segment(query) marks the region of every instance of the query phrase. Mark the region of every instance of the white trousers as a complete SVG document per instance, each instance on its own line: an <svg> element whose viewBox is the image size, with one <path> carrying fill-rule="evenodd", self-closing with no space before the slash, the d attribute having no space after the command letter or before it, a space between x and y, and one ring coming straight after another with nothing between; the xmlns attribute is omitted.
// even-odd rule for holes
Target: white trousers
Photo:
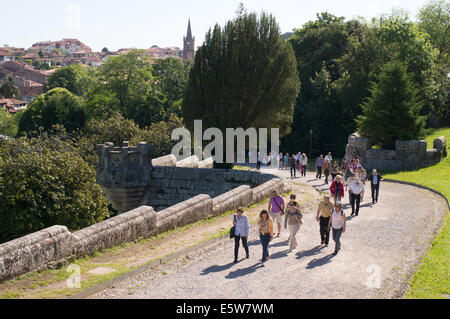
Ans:
<svg viewBox="0 0 450 319"><path fill-rule="evenodd" d="M295 249L297 246L296 235L300 228L300 224L291 225L287 224L290 235L290 249Z"/></svg>

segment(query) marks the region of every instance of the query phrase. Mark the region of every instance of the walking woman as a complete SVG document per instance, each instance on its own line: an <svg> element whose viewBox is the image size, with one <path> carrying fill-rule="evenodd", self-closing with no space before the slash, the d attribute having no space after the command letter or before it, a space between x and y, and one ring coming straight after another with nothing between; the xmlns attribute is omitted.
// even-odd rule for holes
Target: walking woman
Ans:
<svg viewBox="0 0 450 319"><path fill-rule="evenodd" d="M274 232L273 227L274 229L273 221L271 217L269 215L268 211L264 210L262 210L259 215L259 219L258 223L259 229L259 234L262 246L262 260L261 260L263 267L265 262L269 259L268 246L270 242L273 238Z"/></svg>
<svg viewBox="0 0 450 319"><path fill-rule="evenodd" d="M290 237L289 236L290 242L290 251L291 251L297 247L296 235L299 230L302 223L303 214L301 213L300 208L299 208L297 203L290 201L285 212L285 229L289 229Z"/></svg>
<svg viewBox="0 0 450 319"><path fill-rule="evenodd" d="M238 263L238 256L240 241L242 241L243 246L246 253L246 258L249 259L248 237L249 233L249 222L248 217L244 214L244 210L241 206L237 210L237 214L233 218L233 223L235 226L235 237L234 263Z"/></svg>
<svg viewBox="0 0 450 319"><path fill-rule="evenodd" d="M289 153L286 153L286 154L283 159L284 169L288 169L289 165Z"/></svg>
<svg viewBox="0 0 450 319"><path fill-rule="evenodd" d="M306 177L306 174L308 162L308 158L304 152L301 160L302 170L302 176Z"/></svg>
<svg viewBox="0 0 450 319"><path fill-rule="evenodd" d="M323 167L322 167L324 175L325 175L325 183L328 184L328 179L331 173L331 166L329 161L325 160L323 164Z"/></svg>
<svg viewBox="0 0 450 319"><path fill-rule="evenodd" d="M339 172L339 167L337 161L334 161L331 172L332 177L332 181L334 181L337 175L339 175L340 171Z"/></svg>
<svg viewBox="0 0 450 319"><path fill-rule="evenodd" d="M335 242L335 249L333 255L337 255L337 254L341 248L341 244L340 240L342 233L344 233L346 229L346 217L344 211L342 210L342 206L341 202L336 202L335 207L332 212L329 223L328 228L329 232L331 227L332 229L332 235L333 239Z"/></svg>

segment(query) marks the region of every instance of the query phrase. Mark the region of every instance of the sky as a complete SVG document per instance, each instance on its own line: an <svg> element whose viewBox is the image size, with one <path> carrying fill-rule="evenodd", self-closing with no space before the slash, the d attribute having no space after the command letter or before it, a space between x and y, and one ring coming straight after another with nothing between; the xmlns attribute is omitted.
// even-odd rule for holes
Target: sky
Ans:
<svg viewBox="0 0 450 319"><path fill-rule="evenodd" d="M123 48L136 48L145 49L155 45L162 47L173 46L183 47L183 37L186 33L188 19L191 19L192 31L196 39L196 46L200 46L208 29L217 23L221 25L236 16L236 11L241 1L249 12L259 12L264 11L274 15L283 33L300 27L308 21L315 19L316 13L327 11L338 16L343 16L348 19L360 16L367 18L375 17L383 13L388 13L394 8L407 10L414 19L418 10L425 4L427 0L379 0L373 1L359 0L190 0L52 0L24 0L18 1L0 0L0 12L2 12L2 26L0 30L0 46L7 45L16 47L29 48L34 43L40 41L55 41L64 38L77 38L96 51L100 51L104 46L113 51Z"/></svg>

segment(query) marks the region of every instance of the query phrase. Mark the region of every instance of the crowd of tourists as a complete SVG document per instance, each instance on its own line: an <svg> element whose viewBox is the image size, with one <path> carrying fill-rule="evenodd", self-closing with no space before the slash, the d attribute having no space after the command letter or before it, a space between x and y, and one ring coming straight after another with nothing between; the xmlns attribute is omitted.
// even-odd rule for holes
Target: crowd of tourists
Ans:
<svg viewBox="0 0 450 319"><path fill-rule="evenodd" d="M366 184L370 184L373 205L378 202L380 183L383 179L376 169L372 169L372 173L369 177L358 156L349 161L345 159L340 163L333 161L332 153L328 153L325 157L321 154L316 160L316 179L322 179L322 174L325 179L325 185L330 183L330 195L326 194L318 205L316 219L319 225L321 245L328 247L331 232L335 245L333 255L337 255L342 247L340 238L346 230L346 216L342 203L347 191L352 212L350 216L359 216L360 204L364 199L364 195ZM295 250L297 246L296 236L303 222L302 208L296 198L295 194L290 195L287 205L281 195L274 190L270 199L267 210L262 210L259 215L258 232L262 248L262 265L270 259L269 250L269 244L276 237L280 237L282 226L289 232L289 251ZM248 217L244 213L244 208L239 208L233 218L233 227L231 235L235 240L235 255L234 263L238 262L239 248L241 241L248 259L249 257L248 239L250 228ZM280 154L278 158L280 170L289 168L291 172L291 177L295 178L296 170L300 172L302 176L306 176L308 159L305 153L289 154Z"/></svg>

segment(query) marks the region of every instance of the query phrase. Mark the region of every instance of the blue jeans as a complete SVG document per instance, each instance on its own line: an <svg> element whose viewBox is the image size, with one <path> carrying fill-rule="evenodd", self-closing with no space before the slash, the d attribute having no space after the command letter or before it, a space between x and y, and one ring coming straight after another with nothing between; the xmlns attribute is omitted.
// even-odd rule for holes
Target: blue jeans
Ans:
<svg viewBox="0 0 450 319"><path fill-rule="evenodd" d="M260 238L262 246L262 261L264 262L269 255L268 251L268 247L270 240L270 235L260 235Z"/></svg>
<svg viewBox="0 0 450 319"><path fill-rule="evenodd" d="M341 237L343 228L339 229L332 228L332 235L333 239L335 242L335 251L333 252L337 253L339 252L341 245L340 239Z"/></svg>

